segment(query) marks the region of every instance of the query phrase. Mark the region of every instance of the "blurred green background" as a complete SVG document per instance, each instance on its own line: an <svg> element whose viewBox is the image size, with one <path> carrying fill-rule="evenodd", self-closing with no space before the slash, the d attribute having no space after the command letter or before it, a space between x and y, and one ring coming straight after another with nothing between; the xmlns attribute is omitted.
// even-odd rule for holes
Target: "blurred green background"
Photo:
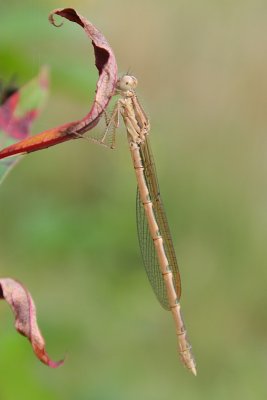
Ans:
<svg viewBox="0 0 267 400"><path fill-rule="evenodd" d="M182 276L182 307L198 367L197 379L190 375L179 362L173 323L170 315L157 303L144 271L138 245L135 223L135 181L124 129L118 132L116 150L111 151L81 139L28 155L9 176L0 189L0 260L1 276L16 277L27 285L37 304L40 325L47 342L47 349L52 358L59 359L67 352L66 364L57 370L51 370L36 360L28 342L13 330L13 316L4 301L0 307L0 399L118 400L221 399L267 399L267 293L266 289L267 231L267 117L267 3L259 0L213 1L100 0L84 1L0 1L0 76L8 80L13 75L21 85L36 75L42 64L51 66L51 97L44 112L33 128L37 132L82 117L87 113L93 98L97 76L91 45L80 27L68 22L58 30L49 25L46 17L51 8L73 6L102 30L114 49L121 73L130 70L139 80L139 96L151 120L152 130L151 136L161 189L172 232Z"/></svg>

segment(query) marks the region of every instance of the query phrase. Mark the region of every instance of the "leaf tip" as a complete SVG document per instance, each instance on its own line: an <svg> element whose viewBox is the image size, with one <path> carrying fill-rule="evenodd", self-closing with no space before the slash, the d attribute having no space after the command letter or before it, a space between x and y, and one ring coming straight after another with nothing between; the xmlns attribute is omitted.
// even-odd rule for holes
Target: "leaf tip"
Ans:
<svg viewBox="0 0 267 400"><path fill-rule="evenodd" d="M47 366L53 369L55 369L63 365L65 361L65 357L61 360L57 361L53 361L44 350L41 355L36 353L36 354L40 361Z"/></svg>
<svg viewBox="0 0 267 400"><path fill-rule="evenodd" d="M51 24L56 27L61 27L63 24L63 22L62 22L58 24L55 21L55 17L54 17L56 13L56 10L54 10L50 12L48 16L48 19Z"/></svg>
<svg viewBox="0 0 267 400"><path fill-rule="evenodd" d="M50 69L48 65L45 65L41 67L38 78L39 78L39 82L41 87L45 89L48 89L49 85L49 81Z"/></svg>

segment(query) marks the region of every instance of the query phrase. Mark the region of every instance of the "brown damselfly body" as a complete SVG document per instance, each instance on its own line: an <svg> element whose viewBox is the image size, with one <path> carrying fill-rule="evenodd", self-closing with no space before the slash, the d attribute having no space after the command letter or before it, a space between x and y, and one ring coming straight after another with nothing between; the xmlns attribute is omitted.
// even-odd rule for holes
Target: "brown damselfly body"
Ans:
<svg viewBox="0 0 267 400"><path fill-rule="evenodd" d="M180 305L181 287L180 275L175 252L166 216L161 199L154 161L149 141L150 123L135 93L135 89L137 85L137 79L129 75L125 75L117 81L116 94L120 96L116 103L110 116L106 116L106 129L102 137L96 140L104 145L111 131L110 147L114 147L115 141L115 131L119 124L119 115L123 118L127 131L127 137L137 180L137 192L136 205L137 227L139 241L142 257L149 280L158 299L165 309L171 311L174 319L180 355L184 364L196 376L196 366L181 313Z"/></svg>

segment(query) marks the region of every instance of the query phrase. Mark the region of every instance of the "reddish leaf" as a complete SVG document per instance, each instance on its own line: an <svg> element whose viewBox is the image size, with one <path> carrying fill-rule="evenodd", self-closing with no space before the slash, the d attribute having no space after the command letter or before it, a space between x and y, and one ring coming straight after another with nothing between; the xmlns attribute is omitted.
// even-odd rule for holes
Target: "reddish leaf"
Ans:
<svg viewBox="0 0 267 400"><path fill-rule="evenodd" d="M61 365L64 361L55 362L51 360L45 350L45 342L38 327L36 319L36 311L34 303L30 294L19 282L9 278L0 279L0 299L5 299L8 304L10 305L15 316L15 326L18 332L28 338L32 345L34 351L36 355L42 362L50 367L55 368Z"/></svg>
<svg viewBox="0 0 267 400"><path fill-rule="evenodd" d="M48 94L48 72L46 68L42 68L38 76L19 89L13 86L5 88L1 87L0 100L0 147L9 146L29 136L32 124L42 109ZM0 161L0 184L2 182L9 172L17 163L21 158L20 156L9 159Z"/></svg>
<svg viewBox="0 0 267 400"><path fill-rule="evenodd" d="M80 25L92 41L95 55L95 63L98 70L99 74L94 102L88 114L81 120L65 124L61 126L54 128L48 130L28 139L23 140L0 151L0 159L16 154L26 152L30 152L46 148L71 139L77 139L81 135L96 126L102 114L107 107L110 100L114 93L117 80L117 66L114 54L106 39L100 31L91 23L71 8L57 9L50 13L49 18L50 22L56 26L54 19L54 15L56 14Z"/></svg>

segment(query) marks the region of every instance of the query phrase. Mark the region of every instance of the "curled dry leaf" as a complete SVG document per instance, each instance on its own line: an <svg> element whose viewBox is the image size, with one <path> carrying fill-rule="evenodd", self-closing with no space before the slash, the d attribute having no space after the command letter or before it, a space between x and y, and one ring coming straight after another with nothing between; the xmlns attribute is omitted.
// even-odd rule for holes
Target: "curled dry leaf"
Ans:
<svg viewBox="0 0 267 400"><path fill-rule="evenodd" d="M32 124L39 115L45 103L47 97L49 84L49 77L47 68L43 67L38 76L19 89L13 85L2 86L0 90L0 147L9 146L17 142L26 138L30 135ZM10 159L0 160L0 184L2 182L9 172L17 163L21 158L20 156Z"/></svg>
<svg viewBox="0 0 267 400"><path fill-rule="evenodd" d="M28 338L36 355L42 362L50 367L55 368L61 365L64 361L55 362L50 359L45 349L45 342L38 327L36 317L36 311L34 303L30 294L24 286L15 280L8 278L0 279L0 299L4 299L10 306L15 316L15 326L18 332Z"/></svg>
<svg viewBox="0 0 267 400"><path fill-rule="evenodd" d="M23 140L0 151L0 159L16 154L35 151L43 149L71 139L76 139L86 132L95 127L114 93L117 80L117 66L115 57L111 48L103 34L90 22L71 8L57 9L51 12L49 16L49 20L53 25L58 26L62 25L56 25L54 19L54 15L58 15L78 24L83 28L88 37L92 40L95 56L95 63L99 73L99 78L97 83L96 92L92 107L87 115L81 120L64 124L58 127L53 128L27 139Z"/></svg>

